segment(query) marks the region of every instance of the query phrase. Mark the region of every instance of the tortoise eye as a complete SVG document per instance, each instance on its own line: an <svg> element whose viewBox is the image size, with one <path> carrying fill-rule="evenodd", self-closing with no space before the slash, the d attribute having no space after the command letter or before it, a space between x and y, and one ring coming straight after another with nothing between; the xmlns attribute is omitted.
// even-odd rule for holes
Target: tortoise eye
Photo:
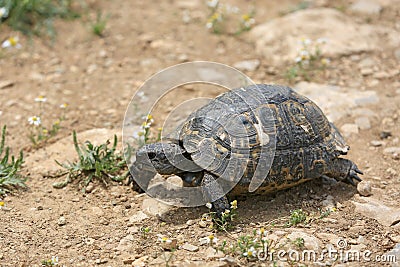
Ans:
<svg viewBox="0 0 400 267"><path fill-rule="evenodd" d="M148 152L148 155L149 159L154 159L156 157L156 153L152 152Z"/></svg>

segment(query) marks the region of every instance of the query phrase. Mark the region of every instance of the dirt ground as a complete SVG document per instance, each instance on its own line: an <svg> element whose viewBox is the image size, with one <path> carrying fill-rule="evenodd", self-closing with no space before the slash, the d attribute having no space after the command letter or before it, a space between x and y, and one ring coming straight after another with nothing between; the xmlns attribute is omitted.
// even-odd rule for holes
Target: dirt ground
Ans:
<svg viewBox="0 0 400 267"><path fill-rule="evenodd" d="M56 22L58 37L52 46L37 37L31 43L21 35L22 50L6 52L0 60L0 80L12 80L13 86L0 89L0 126L7 125L7 143L15 154L22 148L28 160L34 158L35 153L45 154L46 148L66 136L72 142L71 133L104 127L120 135L125 111L134 92L151 75L164 68L186 61L203 60L219 62L230 65L242 60L260 58L261 64L257 70L245 73L255 81L264 83L289 84L283 75L288 66L271 66L255 52L254 44L247 39L248 32L238 35L211 34L204 26L209 12L205 3L184 1L161 1L156 4L149 1L93 1L92 6L110 14L104 38L100 38L91 34L89 23L83 19ZM142 200L146 197L131 190L128 186L112 185L107 189L96 183L91 193L84 194L72 185L58 191L51 186L54 180L42 175L50 168L38 162L27 161L22 173L28 177L28 189L3 198L7 209L0 210L0 266L40 266L41 261L57 255L61 266L167 266L272 266L272 262L250 261L238 255L229 260L207 255L207 247L199 245L199 238L207 236L213 231L200 225L202 214L207 212L206 208L174 208L160 218L152 217L136 222L129 219L142 209ZM233 241L241 234L250 234L261 227L269 229L271 221L287 218L292 210L301 208L310 214L317 213L327 195L333 196L337 210L325 218L303 226L287 228L271 228L270 234L281 231L284 235L297 230L319 238L325 244L332 240L317 235L325 232L352 241L363 239L362 244L375 255L383 255L400 242L400 224L389 226L356 212L353 201L360 198L355 188L342 184L326 184L321 179L269 196L254 196L239 200L239 215L232 233L214 233L219 239ZM380 103L367 107L376 114L369 129L363 130L346 138L352 149L347 157L356 163L364 172L363 179L372 183L373 197L396 209L400 210L400 170L399 157L383 154L385 146L399 147L400 129L400 76L396 75L380 79L376 88ZM65 120L59 133L42 148L34 149L28 137L30 129L26 119L38 112L38 105L34 101L41 94L48 99L44 106L44 123L57 119L64 112L58 107L63 103L68 103ZM344 86L350 84L359 67L347 56L332 58L328 71L312 80L321 83L334 83ZM278 1L232 1L244 11L253 4L256 8L255 20L260 23L279 16L300 2L292 0ZM169 264L162 258L171 254L164 251L157 241L157 233L177 240L179 247L186 242L199 247L199 251L192 252L177 248ZM368 18L360 16L360 20L368 19L371 24L393 26L399 19L400 7L382 10L381 15ZM393 58L394 51L368 53L384 70L398 69L399 61ZM164 118L172 105L185 97L178 93L174 99L166 99L155 118ZM342 266L377 266L377 262L350 262ZM327 1L326 6L336 8L346 6L346 1ZM199 93L194 88L185 91L185 96L198 97ZM2 26L0 38L5 39L12 31ZM183 20L184 10L190 10L191 20L185 24ZM304 263L278 263L278 266L315 265ZM384 141L386 145L377 147L370 144L374 140ZM336 123L338 127L349 122L351 118L343 118ZM391 132L391 137L381 140L381 131ZM152 230L146 235L140 232L144 226ZM364 78L360 87L367 87L369 80ZM59 223L62 216L66 223Z"/></svg>

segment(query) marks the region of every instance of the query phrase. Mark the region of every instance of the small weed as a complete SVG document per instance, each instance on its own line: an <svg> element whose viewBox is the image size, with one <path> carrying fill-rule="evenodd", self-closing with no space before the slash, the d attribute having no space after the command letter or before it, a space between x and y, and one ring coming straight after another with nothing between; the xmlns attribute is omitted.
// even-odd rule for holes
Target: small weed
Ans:
<svg viewBox="0 0 400 267"><path fill-rule="evenodd" d="M60 116L48 127L43 126L43 120L41 120L45 117L44 110L44 105L47 100L48 99L42 96L38 96L40 97L35 98L35 102L39 103L39 116L32 116L28 118L28 122L31 126L30 131L29 138L35 147L39 147L42 143L47 141L58 133L61 127L61 123L65 120L65 110L68 105L64 104L60 105L60 108L63 109L62 115Z"/></svg>
<svg viewBox="0 0 400 267"><path fill-rule="evenodd" d="M2 18L0 18L1 23L1 19L13 29L22 32L22 33L30 36L35 35L41 35L45 34L53 40L56 35L53 22L57 18L62 18L66 19L79 17L79 14L72 8L73 0L0 0L0 8L2 8L3 12Z"/></svg>
<svg viewBox="0 0 400 267"><path fill-rule="evenodd" d="M299 248L303 248L304 246L304 242L305 242L303 238L299 237L297 238L291 242Z"/></svg>
<svg viewBox="0 0 400 267"><path fill-rule="evenodd" d="M212 204L207 202L206 206L211 210L208 214L207 213L205 218L210 217L211 217L213 227L214 227L219 231L227 231L232 229L233 227L232 222L237 216L237 200L235 200L231 202L231 206L229 210L228 209L224 211L220 217L217 216L216 212L211 212Z"/></svg>
<svg viewBox="0 0 400 267"><path fill-rule="evenodd" d="M321 46L327 42L327 40L323 38L319 38L314 42L309 39L305 39L301 40L302 47L299 51L294 61L295 61L294 65L289 68L285 74L286 79L287 79L291 82L295 81L297 77L300 77L307 81L310 81L314 74L319 71L323 70L327 67L330 62L328 58L323 57L322 54Z"/></svg>
<svg viewBox="0 0 400 267"><path fill-rule="evenodd" d="M145 145L145 144L157 142L161 140L162 128L158 128L157 135L156 137L152 136L152 132L151 130L152 124L154 121L153 116L149 114L143 118L145 120L144 121L141 126L141 130L139 132L135 133L133 137L137 140L137 144L139 148Z"/></svg>
<svg viewBox="0 0 400 267"><path fill-rule="evenodd" d="M151 232L151 228L147 226L142 226L140 229L141 234L142 232L142 236L145 240L147 238L149 233Z"/></svg>
<svg viewBox="0 0 400 267"><path fill-rule="evenodd" d="M79 157L79 161L72 163L62 164L56 161L59 165L67 170L67 177L64 182L54 183L52 187L59 188L65 187L69 183L76 179L80 179L80 182L83 186L83 192L87 185L95 178L101 181L107 186L109 180L119 182L125 180L129 172L125 171L122 175L119 175L126 166L122 153L116 153L117 139L116 134L114 137L114 141L111 148L107 147L110 143L108 139L106 143L96 146L91 143L88 140L83 147L79 147L75 130L73 133L73 142L77 153Z"/></svg>
<svg viewBox="0 0 400 267"><path fill-rule="evenodd" d="M54 256L51 257L53 258L46 260L42 260L41 262L41 266L54 266L58 265L58 257Z"/></svg>
<svg viewBox="0 0 400 267"><path fill-rule="evenodd" d="M206 28L210 29L213 33L218 34L228 34L232 33L237 34L250 30L255 23L254 14L255 14L254 9L250 12L246 13L240 15L240 10L238 7L227 4L222 3L218 0L210 0L206 2L211 14L207 17ZM231 29L230 25L233 21L239 21L239 27L235 30Z"/></svg>
<svg viewBox="0 0 400 267"><path fill-rule="evenodd" d="M14 156L11 156L11 161L9 161L9 152L10 148L5 146L5 142L6 126L4 126L2 130L1 140L0 145L0 195L6 194L16 187L26 187L25 182L26 179L22 178L19 172L23 163L24 163L22 150L20 153L18 159L15 159ZM4 151L4 157L2 155Z"/></svg>
<svg viewBox="0 0 400 267"><path fill-rule="evenodd" d="M96 20L92 23L91 27L94 34L100 37L103 37L104 31L106 29L107 19L108 21L108 16L104 17L101 11L98 11L96 16Z"/></svg>
<svg viewBox="0 0 400 267"><path fill-rule="evenodd" d="M306 221L307 217L307 216L302 209L297 209L292 211L290 216L289 221L287 224L288 227L294 226L298 224Z"/></svg>

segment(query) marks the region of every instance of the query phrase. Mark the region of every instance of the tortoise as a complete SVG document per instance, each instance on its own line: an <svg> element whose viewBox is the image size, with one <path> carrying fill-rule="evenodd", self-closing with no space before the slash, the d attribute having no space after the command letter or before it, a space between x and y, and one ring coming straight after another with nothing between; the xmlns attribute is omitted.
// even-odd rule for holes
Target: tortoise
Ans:
<svg viewBox="0 0 400 267"><path fill-rule="evenodd" d="M363 174L353 162L340 156L347 154L349 147L336 127L330 123L319 107L315 103L286 86L259 84L234 89L220 95L191 114L177 131L175 137L165 142L159 142L145 145L136 152L136 160L130 168L131 174L129 181L134 183L134 179L149 171L150 167L161 175L175 174L181 178L184 186L202 186L203 198L211 201L213 210L220 216L230 207L228 197L249 194L253 176L258 172L264 178L253 193L263 194L288 188L312 179L327 177L350 184L356 185L355 181L362 181L357 174ZM146 191L154 171L140 186Z"/></svg>

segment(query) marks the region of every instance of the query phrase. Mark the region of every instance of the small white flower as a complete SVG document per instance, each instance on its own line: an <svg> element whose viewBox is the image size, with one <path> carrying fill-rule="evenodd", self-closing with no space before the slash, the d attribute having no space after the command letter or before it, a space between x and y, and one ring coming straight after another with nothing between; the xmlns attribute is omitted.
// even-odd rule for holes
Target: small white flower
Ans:
<svg viewBox="0 0 400 267"><path fill-rule="evenodd" d="M160 243L172 243L172 240L171 240L166 237L159 237L158 240Z"/></svg>
<svg viewBox="0 0 400 267"><path fill-rule="evenodd" d="M16 37L10 37L3 42L2 44L2 48L14 48L14 47L18 49L22 47L21 46L19 43L19 39L16 35Z"/></svg>
<svg viewBox="0 0 400 267"><path fill-rule="evenodd" d="M54 265L58 265L58 256L52 256L51 261L52 264Z"/></svg>
<svg viewBox="0 0 400 267"><path fill-rule="evenodd" d="M38 126L41 124L41 120L40 117L36 116L31 116L33 117L29 117L28 120L29 124L33 125Z"/></svg>
<svg viewBox="0 0 400 267"><path fill-rule="evenodd" d="M60 105L60 108L63 109L67 108L68 104L64 103Z"/></svg>
<svg viewBox="0 0 400 267"><path fill-rule="evenodd" d="M1 7L0 10L0 19L3 18L7 18L8 14L8 10L4 7Z"/></svg>
<svg viewBox="0 0 400 267"><path fill-rule="evenodd" d="M307 38L303 38L305 39L302 39L302 44L306 46L311 44L312 43L311 39Z"/></svg>
<svg viewBox="0 0 400 267"><path fill-rule="evenodd" d="M267 234L267 233L264 228L259 228L261 229L257 230L257 234L261 236L266 236Z"/></svg>
<svg viewBox="0 0 400 267"><path fill-rule="evenodd" d="M219 0L208 0L207 2L207 6L211 8L216 8L218 6Z"/></svg>
<svg viewBox="0 0 400 267"><path fill-rule="evenodd" d="M209 244L214 245L212 244L217 244L217 243L219 239L215 237L215 236L211 234L211 235L199 239L201 245L205 244Z"/></svg>
<svg viewBox="0 0 400 267"><path fill-rule="evenodd" d="M209 209L213 208L212 207L212 204L208 202L208 203L205 204L205 206Z"/></svg>
<svg viewBox="0 0 400 267"><path fill-rule="evenodd" d="M233 200L230 204L231 204L231 207L230 208L234 210L237 209L237 200Z"/></svg>
<svg viewBox="0 0 400 267"><path fill-rule="evenodd" d="M319 38L315 41L319 44L326 44L328 41L328 39L326 38Z"/></svg>
<svg viewBox="0 0 400 267"><path fill-rule="evenodd" d="M243 253L243 256L248 257L255 257L257 253L254 247L250 247L250 248L247 252Z"/></svg>
<svg viewBox="0 0 400 267"><path fill-rule="evenodd" d="M298 57L295 58L295 62L298 63L302 61L302 58L298 56Z"/></svg>
<svg viewBox="0 0 400 267"><path fill-rule="evenodd" d="M208 22L206 25L207 30L208 29L211 29L213 27L213 23L212 22Z"/></svg>
<svg viewBox="0 0 400 267"><path fill-rule="evenodd" d="M46 102L47 100L48 99L43 96L40 96L34 99L35 102Z"/></svg>
<svg viewBox="0 0 400 267"><path fill-rule="evenodd" d="M326 58L325 58L321 59L321 61L322 65L326 66L327 65L330 63L330 59Z"/></svg>

